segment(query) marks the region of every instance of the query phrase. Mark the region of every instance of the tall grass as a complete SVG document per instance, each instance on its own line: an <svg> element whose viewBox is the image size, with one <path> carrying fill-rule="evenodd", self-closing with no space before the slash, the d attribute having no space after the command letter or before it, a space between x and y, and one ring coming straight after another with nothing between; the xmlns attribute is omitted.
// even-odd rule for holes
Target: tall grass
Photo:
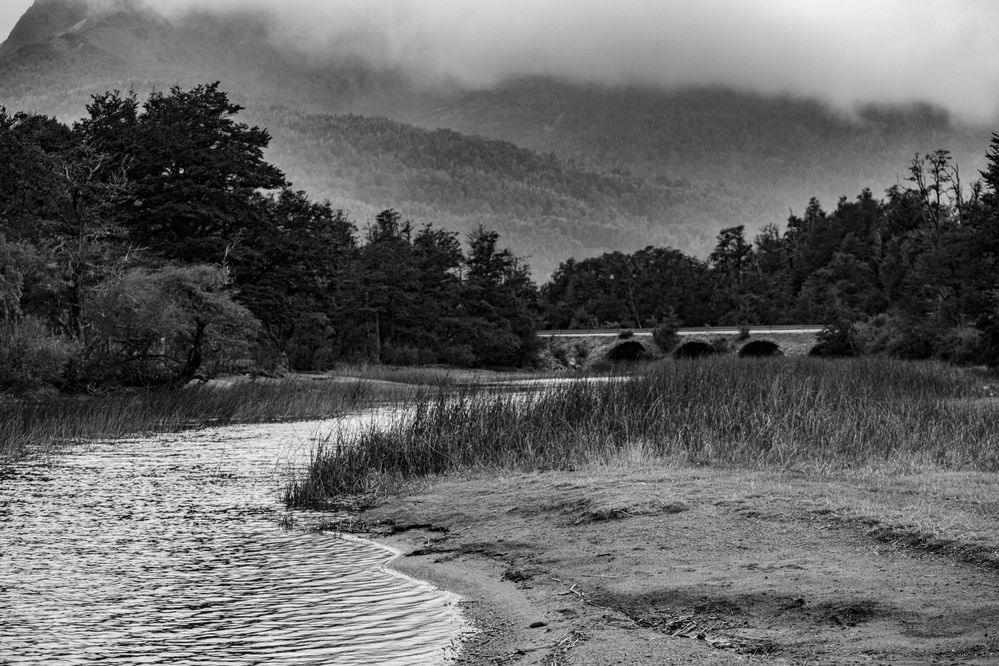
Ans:
<svg viewBox="0 0 999 666"><path fill-rule="evenodd" d="M376 363L342 364L332 371L332 374L343 377L350 377L374 381L381 381L417 385L448 386L457 384L474 382L482 376L483 372L444 367L410 366L393 366Z"/></svg>
<svg viewBox="0 0 999 666"><path fill-rule="evenodd" d="M866 466L999 470L999 408L985 408L968 400L976 396L973 378L965 371L938 364L918 364L885 359L826 361L815 359L720 359L666 363L647 375L620 382L563 384L533 393L499 395L473 389L427 397L388 426L359 433L334 433L315 453L309 470L286 489L289 504L321 503L331 496L371 492L396 481L457 471L491 469L532 470L563 469L610 458L628 448L639 446L649 454L688 463L783 468L837 469Z"/></svg>
<svg viewBox="0 0 999 666"><path fill-rule="evenodd" d="M311 381L308 377L281 380L240 381L189 386L173 390L142 391L101 397L85 396L53 398L37 401L11 401L0 404L0 461L14 459L47 446L89 438L118 437L139 433L173 431L206 425L291 420L331 416L370 402L398 399L403 393L373 386L370 382Z"/></svg>
<svg viewBox="0 0 999 666"><path fill-rule="evenodd" d="M563 378L567 376L566 370L536 371L500 371L481 369L470 369L441 366L396 366L372 363L342 364L330 372L335 376L404 384L441 387L456 387L469 385L498 384L522 381L534 381L539 379L556 377ZM609 362L587 370L583 375L592 376L619 375L625 373L633 374L644 371L643 364L616 365Z"/></svg>

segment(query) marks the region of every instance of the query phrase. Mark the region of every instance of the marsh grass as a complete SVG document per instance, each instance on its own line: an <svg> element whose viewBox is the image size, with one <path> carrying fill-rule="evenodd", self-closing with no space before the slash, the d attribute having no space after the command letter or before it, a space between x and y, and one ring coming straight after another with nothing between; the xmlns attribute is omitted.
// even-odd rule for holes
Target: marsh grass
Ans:
<svg viewBox="0 0 999 666"><path fill-rule="evenodd" d="M639 364L634 364L630 367L616 366L609 363L598 369L567 374L565 370L541 371L498 371L479 369L469 369L438 366L397 366L363 363L365 364L344 364L331 371L331 375L374 381L426 386L447 387L492 385L523 381L536 381L548 378L564 378L568 376L595 376L618 375L626 372L632 373Z"/></svg>
<svg viewBox="0 0 999 666"><path fill-rule="evenodd" d="M58 444L96 438L113 438L142 433L174 431L211 425L292 420L327 417L364 405L397 400L413 391L389 390L365 381L315 381L311 378L294 377L278 380L215 382L169 390L136 391L99 397L91 396L51 397L38 400L10 400L0 405L0 461L14 459Z"/></svg>
<svg viewBox="0 0 999 666"><path fill-rule="evenodd" d="M331 372L336 376L413 385L448 386L464 383L473 383L479 380L484 374L480 371L475 371L444 367L420 366L392 366L380 364L358 363L341 365Z"/></svg>
<svg viewBox="0 0 999 666"><path fill-rule="evenodd" d="M965 371L938 364L876 359L845 360L720 358L662 364L647 374L621 382L576 382L519 394L497 394L471 388L428 396L400 414L391 424L354 433L334 433L314 451L309 470L287 487L286 500L295 505L321 504L338 495L370 493L415 478L460 471L572 469L640 449L646 454L689 464L825 471L859 468L999 470L999 409L970 400L978 396L974 377Z"/></svg>

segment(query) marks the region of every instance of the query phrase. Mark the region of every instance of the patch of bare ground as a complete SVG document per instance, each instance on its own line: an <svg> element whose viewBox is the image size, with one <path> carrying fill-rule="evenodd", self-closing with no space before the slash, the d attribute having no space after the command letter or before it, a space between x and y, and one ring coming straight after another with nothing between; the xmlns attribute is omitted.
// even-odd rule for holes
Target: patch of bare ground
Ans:
<svg viewBox="0 0 999 666"><path fill-rule="evenodd" d="M835 478L700 468L653 467L646 463L574 471L440 480L368 510L360 518L409 554L396 561L398 568L464 595L466 611L481 631L465 641L459 663L469 664L872 663L998 663L999 655L999 482L994 475L977 473L928 473L898 476L870 472Z"/></svg>

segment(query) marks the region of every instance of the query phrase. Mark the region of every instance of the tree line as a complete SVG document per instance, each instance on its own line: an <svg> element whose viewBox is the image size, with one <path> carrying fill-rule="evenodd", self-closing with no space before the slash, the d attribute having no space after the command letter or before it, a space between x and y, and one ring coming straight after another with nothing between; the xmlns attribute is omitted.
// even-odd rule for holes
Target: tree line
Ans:
<svg viewBox="0 0 999 666"><path fill-rule="evenodd" d="M914 157L906 181L877 198L866 189L827 212L815 198L782 229L770 224L749 240L743 225L723 229L706 261L663 246L564 262L539 290L523 261L501 245L498 233L479 227L462 238L454 231L413 223L389 208L361 228L342 210L295 190L280 170L263 158L270 133L237 120L240 110L215 83L154 93L141 103L134 93L109 92L93 97L84 117L70 126L44 115L0 111L0 390L13 390L52 385L71 390L126 384L155 385L248 368L321 370L343 361L500 367L529 366L537 359L536 329L608 327L675 327L679 325L817 323L826 325L821 349L830 354L886 353L907 358L939 357L957 362L999 364L999 136L993 136L980 177L968 184L946 150Z"/></svg>
<svg viewBox="0 0 999 666"><path fill-rule="evenodd" d="M974 182L964 183L959 167L945 150L917 156L909 163L907 182L890 187L880 200L867 188L853 199L841 198L829 213L813 197L802 214L789 216L785 230L770 224L749 240L742 225L721 230L711 256L704 262L674 250L650 247L630 254L611 253L590 259L564 262L541 290L546 325L555 328L585 328L597 326L653 327L664 323L741 325L807 323L825 324L820 351L832 355L883 353L910 359L942 358L954 362L999 365L999 135L994 135L986 155L986 167Z"/></svg>
<svg viewBox="0 0 999 666"><path fill-rule="evenodd" d="M321 369L343 360L370 360L394 363L445 363L463 366L515 366L527 363L535 351L537 290L524 263L499 244L498 233L480 228L467 235L467 250L456 233L426 225L417 227L390 208L361 229L342 211L293 189L281 171L262 157L271 135L237 120L240 109L215 83L154 93L141 103L134 93L109 92L93 97L85 117L70 126L42 115L0 110L0 389L14 390L53 385L69 390L126 384L149 385L180 382L225 370L283 366L298 370Z"/></svg>

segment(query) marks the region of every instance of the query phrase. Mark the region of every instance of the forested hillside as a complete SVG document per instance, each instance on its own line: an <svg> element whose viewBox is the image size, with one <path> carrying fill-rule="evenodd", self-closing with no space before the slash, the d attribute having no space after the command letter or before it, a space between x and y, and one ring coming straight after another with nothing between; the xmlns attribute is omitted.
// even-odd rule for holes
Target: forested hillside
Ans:
<svg viewBox="0 0 999 666"><path fill-rule="evenodd" d="M446 126L467 133L499 138L542 152L552 152L584 168L625 169L653 183L657 178L684 179L723 201L737 201L738 208L721 225L743 224L753 231L783 219L813 196L830 203L868 187L880 192L906 179L906 163L916 154L948 149L966 172L973 175L983 164L983 151L989 140L989 128L961 126L939 109L918 105L906 107L868 107L853 111L836 111L817 101L783 96L764 96L718 88L659 90L636 87L612 88L569 84L542 77L509 82L493 89L471 92L425 112L404 116L405 121L428 127ZM704 257L707 253L700 247L676 246Z"/></svg>
<svg viewBox="0 0 999 666"><path fill-rule="evenodd" d="M362 216L390 206L447 228L467 232L481 225L500 230L517 253L528 257L538 276L546 277L565 256L587 256L622 247L636 248L651 243L680 247L706 254L717 226L740 215L746 202L684 181L661 178L653 183L625 172L599 173L578 168L550 154L538 154L507 142L470 137L450 130L428 131L381 118L307 115L281 108L254 110L247 116L272 130L275 139L268 154L300 187L333 200Z"/></svg>

